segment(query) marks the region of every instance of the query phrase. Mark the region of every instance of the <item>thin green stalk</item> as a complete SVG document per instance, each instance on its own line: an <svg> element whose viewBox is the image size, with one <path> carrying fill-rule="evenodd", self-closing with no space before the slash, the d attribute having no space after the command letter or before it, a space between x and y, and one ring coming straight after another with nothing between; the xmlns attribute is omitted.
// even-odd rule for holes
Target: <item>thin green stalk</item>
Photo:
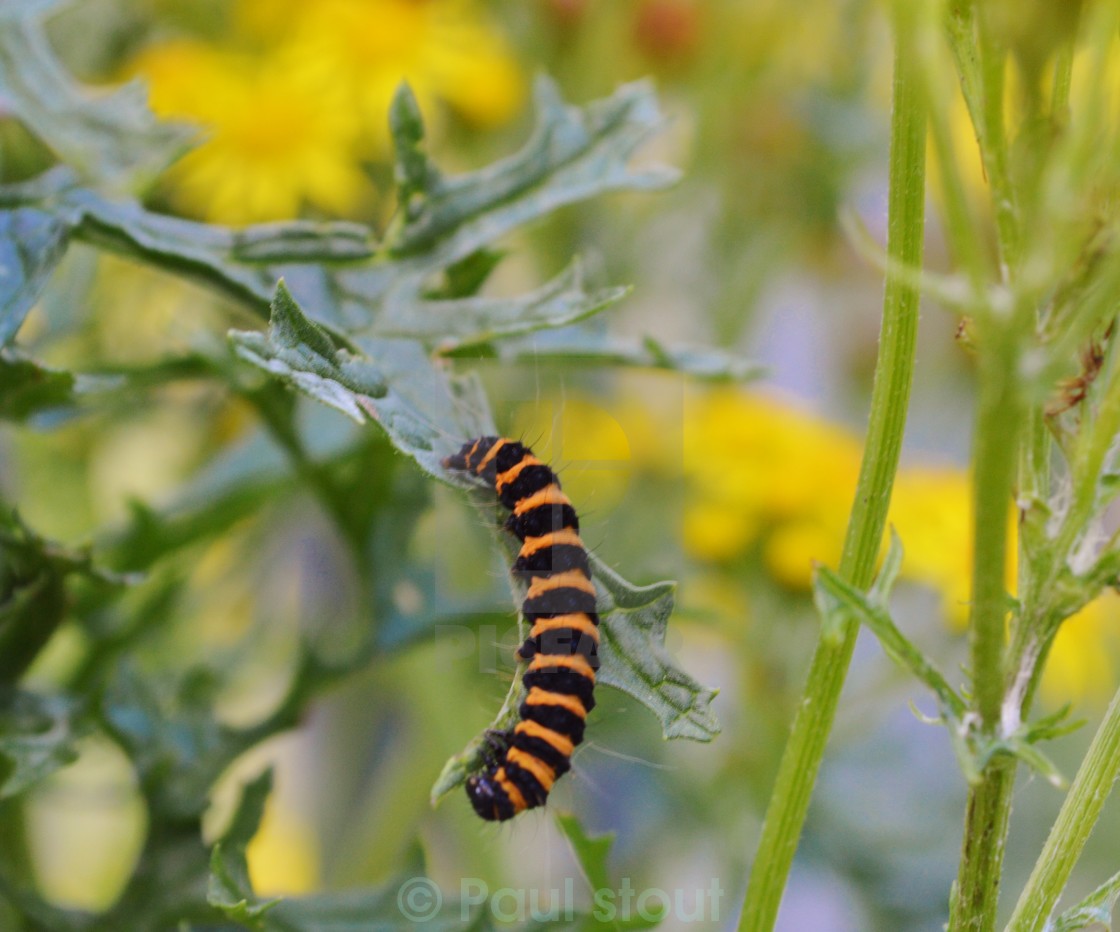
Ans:
<svg viewBox="0 0 1120 932"><path fill-rule="evenodd" d="M1114 697L1081 765L1009 922L1006 932L1040 932L1046 925L1116 780L1120 775L1120 691Z"/></svg>
<svg viewBox="0 0 1120 932"><path fill-rule="evenodd" d="M956 60L962 91L978 138L984 170L991 188L1001 266L1005 278L1009 277L1018 260L1019 233L1016 200L1008 168L1008 152L1003 113L1005 49L998 43L986 21L984 5L973 0L966 0L950 9L947 19L949 44Z"/></svg>
<svg viewBox="0 0 1120 932"><path fill-rule="evenodd" d="M764 932L773 928L859 629L849 622L837 644L821 636L814 653L805 690L780 765L748 888L740 929ZM839 568L840 576L862 590L872 582L899 458L912 377L920 294L896 275L887 274L879 353L876 366L867 438L855 498ZM920 267L922 257L924 213L926 115L912 57L899 27L894 66L889 188L888 255L904 267Z"/></svg>
<svg viewBox="0 0 1120 932"><path fill-rule="evenodd" d="M916 5L916 14L922 17L920 30L916 40L915 47L929 118L929 132L941 187L945 226L955 260L965 269L972 287L974 301L979 304L984 300L986 276L984 248L981 235L968 202L953 133L953 121L948 107L952 96L940 43L940 28L943 11L940 4L925 2Z"/></svg>
<svg viewBox="0 0 1120 932"><path fill-rule="evenodd" d="M1004 682L1003 653L1008 602L1005 583L1008 554L1008 505L1013 499L1020 425L1025 414L1016 377L1019 356L1016 337L1007 325L983 329L979 370L980 393L974 443L973 516L974 553L970 631L970 655L974 695L983 731L993 733L999 724Z"/></svg>
<svg viewBox="0 0 1120 932"><path fill-rule="evenodd" d="M984 4L977 4L976 17L983 91L981 112L983 123L983 143L981 150L993 197L1000 254L1005 276L1010 277L1017 264L1019 251L1019 235L1015 192L1011 181L1008 163L1008 148L1004 120L1004 87L1006 51L996 39L988 25Z"/></svg>
<svg viewBox="0 0 1120 932"><path fill-rule="evenodd" d="M1070 117L1070 95L1074 54L1074 44L1071 40L1061 45L1055 55L1054 76L1051 103L1051 116L1056 128L1064 129L1068 125Z"/></svg>
<svg viewBox="0 0 1120 932"><path fill-rule="evenodd" d="M1013 322L989 320L981 341L979 406L974 443L974 554L970 632L971 676L981 732L992 737L999 730L1004 689L1004 645L1007 604L1005 578L1008 554L1008 504L1012 499L1017 459L1017 434L1024 414L1016 377L1018 366L1018 341ZM971 930L986 932L994 928L1015 767L1014 760L995 758L981 774L980 782L969 790L959 870L950 916L950 931Z"/></svg>

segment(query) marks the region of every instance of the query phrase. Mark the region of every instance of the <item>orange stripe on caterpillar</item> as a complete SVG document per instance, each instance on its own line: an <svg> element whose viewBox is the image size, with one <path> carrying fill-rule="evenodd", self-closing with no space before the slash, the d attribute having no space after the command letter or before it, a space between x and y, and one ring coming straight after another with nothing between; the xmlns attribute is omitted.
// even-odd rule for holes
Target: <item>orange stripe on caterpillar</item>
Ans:
<svg viewBox="0 0 1120 932"><path fill-rule="evenodd" d="M500 768L495 775L496 779L508 795L513 806L516 812L524 811L528 806L526 801L518 788L510 780L504 768Z"/></svg>
<svg viewBox="0 0 1120 932"><path fill-rule="evenodd" d="M583 705L576 696L547 691L539 687L533 687L529 691L524 703L530 706L548 706L562 708L581 719L585 718L587 713Z"/></svg>
<svg viewBox="0 0 1120 932"><path fill-rule="evenodd" d="M534 721L522 720L514 729L515 734L524 734L545 741L557 751L567 757L571 757L575 746L571 739Z"/></svg>
<svg viewBox="0 0 1120 932"><path fill-rule="evenodd" d="M520 473L529 466L538 465L544 465L541 461L531 454L526 454L522 459L513 466L505 471L498 474L495 482L496 490L500 493L504 487L514 482Z"/></svg>
<svg viewBox="0 0 1120 932"><path fill-rule="evenodd" d="M592 638L597 644L599 640L599 634L598 627L586 613L574 613L545 618L539 618L534 621L530 634L530 638L536 638L549 631L569 629Z"/></svg>
<svg viewBox="0 0 1120 932"><path fill-rule="evenodd" d="M508 442L502 438L495 442L486 453L475 469L475 472L481 475L485 468L497 455L500 449Z"/></svg>
<svg viewBox="0 0 1120 932"><path fill-rule="evenodd" d="M554 770L535 756L512 746L507 753L507 762L518 766L532 774L546 793L550 791L555 782L556 775Z"/></svg>
<svg viewBox="0 0 1120 932"><path fill-rule="evenodd" d="M520 516L537 507L544 505L571 505L570 499L561 491L559 485L551 484L527 497L520 500L512 511L515 516Z"/></svg>
<svg viewBox="0 0 1120 932"><path fill-rule="evenodd" d="M587 659L582 654L562 655L554 655L539 653L534 655L529 665L529 671L538 671L553 668L567 668L588 678L593 682L595 681L595 673Z"/></svg>
<svg viewBox="0 0 1120 932"><path fill-rule="evenodd" d="M563 545L573 546L583 548L583 544L578 532L570 528L566 528L538 537L526 537L518 556L527 558L548 547Z"/></svg>
<svg viewBox="0 0 1120 932"><path fill-rule="evenodd" d="M527 593L526 600L531 600L551 591L562 588L574 588L591 595L595 594L594 584L581 570L573 569L546 576L536 576L531 582Z"/></svg>

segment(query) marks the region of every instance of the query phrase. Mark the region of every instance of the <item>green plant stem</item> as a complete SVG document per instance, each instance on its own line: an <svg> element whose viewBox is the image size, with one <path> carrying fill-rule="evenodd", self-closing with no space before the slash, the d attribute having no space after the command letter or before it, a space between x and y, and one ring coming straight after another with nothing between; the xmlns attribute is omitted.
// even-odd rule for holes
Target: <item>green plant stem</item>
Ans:
<svg viewBox="0 0 1120 932"><path fill-rule="evenodd" d="M1098 496L1098 482L1120 427L1120 369L1114 360L1105 385L1101 386L1093 418L1086 419L1071 456L1073 492L1066 516L1047 553L1048 560L1041 562L1044 571L1030 589L1032 609L1044 628L1040 635L1038 623L1029 630L1018 631L1012 660L1022 675L1031 674L1023 699L1024 713L1043 670L1043 663L1060 619L1069 613L1067 609L1047 605L1046 600L1061 572L1067 571L1070 554L1076 549L1078 538L1092 522L1102 506ZM1090 746L1044 848L1019 899L1007 930L1019 931L1043 929L1096 822L1112 785L1120 774L1120 694L1116 695ZM1046 638L1037 649L1030 639Z"/></svg>
<svg viewBox="0 0 1120 932"><path fill-rule="evenodd" d="M1005 932L1039 932L1044 929L1089 836L1114 783L1120 775L1120 691L1114 697L1081 765L1009 922Z"/></svg>
<svg viewBox="0 0 1120 932"><path fill-rule="evenodd" d="M764 932L773 928L857 636L859 626L849 620L838 642L819 637L805 688L779 768L748 887L740 929ZM918 291L895 275L887 274L881 334L864 455L839 568L840 577L863 590L872 582L899 458L913 372L919 301ZM920 87L903 30L899 28L894 65L890 161L888 255L904 267L915 268L921 265L924 221L926 116Z"/></svg>
<svg viewBox="0 0 1120 932"><path fill-rule="evenodd" d="M983 128L981 151L992 192L1003 274L1009 278L1017 264L1019 251L1019 237L1015 191L1010 178L1007 139L1004 124L1004 88L1006 51L997 41L988 23L984 4L976 3L977 39L980 53L982 96L981 116Z"/></svg>
<svg viewBox="0 0 1120 932"><path fill-rule="evenodd" d="M1019 346L1014 320L988 318L980 336L980 394L974 444L974 554L970 632L971 676L980 731L989 738L999 732L1005 680L1004 671L1005 620L1009 604L1004 586L1008 554L1008 507L1012 499L1016 467L1018 433L1024 413L1017 379ZM958 876L950 917L950 931L994 929L1015 765L1015 761L996 757L985 768L969 793Z"/></svg>
<svg viewBox="0 0 1120 932"><path fill-rule="evenodd" d="M1002 326L999 333L984 334L979 370L980 386L979 410L975 429L973 490L975 558L973 567L970 642L973 689L982 729L989 734L998 728L1003 694L1003 653L1006 617L1009 606L1005 582L1008 557L1008 509L1013 497L1020 423L1024 414L1015 373L1018 365L1017 340Z"/></svg>

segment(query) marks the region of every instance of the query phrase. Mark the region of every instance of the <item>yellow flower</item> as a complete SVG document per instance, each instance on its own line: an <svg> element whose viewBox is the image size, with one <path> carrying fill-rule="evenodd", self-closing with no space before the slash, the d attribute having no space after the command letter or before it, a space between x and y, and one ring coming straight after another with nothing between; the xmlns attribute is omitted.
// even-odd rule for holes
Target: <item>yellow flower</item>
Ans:
<svg viewBox="0 0 1120 932"><path fill-rule="evenodd" d="M777 400L728 391L710 395L688 419L685 472L693 487L686 515L685 549L703 559L729 560L760 542L763 561L775 579L792 588L809 587L813 562L837 565L859 469L859 442L853 434ZM972 524L969 478L963 469L923 466L902 466L897 476L889 519L906 547L902 575L940 590L947 616L960 626L967 622L970 591ZM1015 567L1013 557L1007 569L1007 587L1013 587ZM1014 512L1009 508L1009 530L1014 540Z"/></svg>
<svg viewBox="0 0 1120 932"><path fill-rule="evenodd" d="M152 107L163 116L196 120L202 125L207 141L173 166L168 177L175 203L212 221L236 224L295 217L306 204L337 214L350 212L356 202L368 196L368 186L356 163L355 148L359 126L338 86L295 61L284 57L257 59L213 49L197 43L180 42L149 48L134 64L134 70L150 80Z"/></svg>
<svg viewBox="0 0 1120 932"><path fill-rule="evenodd" d="M941 593L943 610L948 620L959 630L967 625L970 610L972 559L972 513L970 480L966 471L954 467L904 466L897 474L889 519L903 543L905 550L902 577L931 586ZM1008 563L1005 573L1005 584L1009 592L1014 590L1017 568L1015 540L1017 533L1016 516L1013 508L1008 508Z"/></svg>
<svg viewBox="0 0 1120 932"><path fill-rule="evenodd" d="M162 116L196 122L203 128L204 144L187 154L167 175L171 199L179 208L212 221L236 224L294 217L308 205L333 215L367 214L374 193L359 164L365 159L384 159L389 152L387 123L390 100L402 81L409 80L431 127L435 100L445 101L466 120L485 127L507 120L521 108L526 93L523 75L501 38L467 0L322 0L316 4L280 0L240 0L233 10L233 32L221 48L187 40L151 46L132 63L131 71L149 79L153 107Z"/></svg>
<svg viewBox="0 0 1120 932"><path fill-rule="evenodd" d="M289 896L309 893L315 888L318 880L319 859L314 829L300 815L276 799L270 799L265 809L261 826L247 847L246 854L254 890L263 896Z"/></svg>
<svg viewBox="0 0 1120 932"><path fill-rule="evenodd" d="M1120 628L1120 599L1115 592L1110 591L1068 619L1061 626L1049 653L1041 684L1042 697L1052 704L1106 700L1115 690L1118 673L1116 660L1120 646L1117 635Z"/></svg>
<svg viewBox="0 0 1120 932"><path fill-rule="evenodd" d="M516 114L524 102L525 79L501 37L480 17L476 8L463 0L322 0L315 4L300 4L290 26L290 42L308 62L326 70L349 91L367 142L379 157L388 151L387 112L393 94L402 81L407 80L423 106L436 99L444 100L467 119L483 127L502 123ZM259 7L264 0L244 0L243 7ZM424 106L426 117L432 117L432 107Z"/></svg>
<svg viewBox="0 0 1120 932"><path fill-rule="evenodd" d="M692 554L707 559L729 559L764 539L763 561L776 578L797 589L809 586L813 562L836 562L859 467L859 444L848 433L772 399L728 390L710 394L696 409L686 412L684 471L694 493L685 511L685 546Z"/></svg>
<svg viewBox="0 0 1120 932"><path fill-rule="evenodd" d="M858 467L858 443L854 436L781 401L729 390L710 394L686 418L685 473L690 485L684 521L684 546L689 553L704 561L725 562L757 549L772 579L794 590L809 587L813 562L837 565ZM970 609L973 544L971 486L967 471L951 466L904 465L897 474L889 519L904 544L902 578L930 586L940 594L945 618L959 631L967 624ZM1092 700L1110 694L1120 671L1120 596L1110 592L1066 621L1055 639L1041 684L1043 697L1051 702ZM1007 589L1013 592L1016 575L1016 513L1009 507Z"/></svg>
<svg viewBox="0 0 1120 932"><path fill-rule="evenodd" d="M686 550L699 559L720 562L728 560L744 551L749 543L758 537L759 527L749 522L743 515L712 501L701 500L691 505L685 512L683 523L683 539Z"/></svg>

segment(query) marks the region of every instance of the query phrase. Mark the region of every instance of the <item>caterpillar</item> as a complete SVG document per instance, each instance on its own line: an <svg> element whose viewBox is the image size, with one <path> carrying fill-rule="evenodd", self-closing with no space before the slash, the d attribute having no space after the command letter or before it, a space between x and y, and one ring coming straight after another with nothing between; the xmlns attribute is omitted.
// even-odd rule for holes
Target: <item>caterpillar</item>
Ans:
<svg viewBox="0 0 1120 932"><path fill-rule="evenodd" d="M527 692L519 709L520 721L511 730L490 733L485 770L467 779L466 792L475 810L484 820L505 821L525 810L543 805L556 779L569 770L572 751L582 741L587 713L594 707L593 691L598 665L599 620L587 552L579 536L579 521L571 502L562 492L558 476L523 444L508 439L488 436L469 441L455 454L442 461L445 468L471 471L493 486L503 506L511 512L504 526L523 543L511 570L529 581L521 613L532 629L516 654L529 664L522 681Z"/></svg>

